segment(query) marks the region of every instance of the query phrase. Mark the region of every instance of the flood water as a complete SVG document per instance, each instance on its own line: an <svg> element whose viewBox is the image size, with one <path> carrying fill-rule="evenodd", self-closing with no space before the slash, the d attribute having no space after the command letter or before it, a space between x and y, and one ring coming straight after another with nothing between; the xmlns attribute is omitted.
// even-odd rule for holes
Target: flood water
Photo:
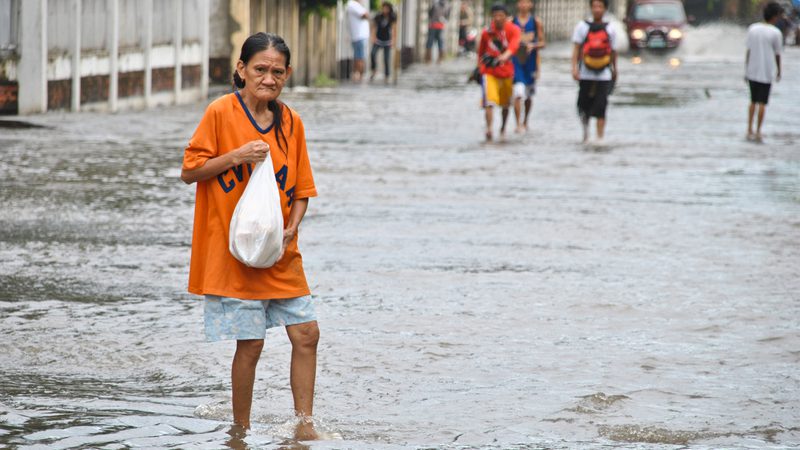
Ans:
<svg viewBox="0 0 800 450"><path fill-rule="evenodd" d="M486 145L477 86L464 84L472 62L461 60L434 67L414 66L394 88L378 84L286 92L284 100L304 117L319 196L311 201L299 241L320 318L321 332L315 416L324 439L309 448L792 448L800 442L800 49L786 49L783 82L774 86L761 145L744 141L748 93L742 78L744 29L714 24L694 31L683 49L667 56L622 57L619 83L609 107L607 136L604 145L582 145L574 104L578 88L569 76L568 45L554 43L546 51L529 134ZM186 293L195 188L178 180L183 148L203 113L205 103L142 112L55 114L26 118L44 128L0 128L0 448L306 448L291 441L292 417L288 373L290 346L283 330L270 331L255 383L254 428L248 436L230 436L229 368L233 344L204 342L201 299ZM734 44L718 45L721 35Z"/></svg>

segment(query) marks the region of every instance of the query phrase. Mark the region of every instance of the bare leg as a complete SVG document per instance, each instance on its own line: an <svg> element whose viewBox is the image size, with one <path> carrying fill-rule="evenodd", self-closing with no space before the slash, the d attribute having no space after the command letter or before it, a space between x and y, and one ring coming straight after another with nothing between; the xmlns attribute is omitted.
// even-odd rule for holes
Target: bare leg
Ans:
<svg viewBox="0 0 800 450"><path fill-rule="evenodd" d="M530 113L532 109L532 100L531 98L527 98L524 103L525 108L525 112L523 126L523 130L527 131L528 127L528 122Z"/></svg>
<svg viewBox="0 0 800 450"><path fill-rule="evenodd" d="M589 139L589 116L583 113L580 114L580 119L582 127L582 143L587 143Z"/></svg>
<svg viewBox="0 0 800 450"><path fill-rule="evenodd" d="M493 114L493 106L488 104L485 108L486 128L486 140L491 142L492 138L492 134Z"/></svg>
<svg viewBox="0 0 800 450"><path fill-rule="evenodd" d="M757 141L762 139L761 130L764 119L766 104L760 103L756 106L758 106L757 121L756 137Z"/></svg>
<svg viewBox="0 0 800 450"><path fill-rule="evenodd" d="M362 59L357 59L359 60L355 60L354 66L355 70L354 77L354 81L358 82L361 81L365 68L365 61Z"/></svg>
<svg viewBox="0 0 800 450"><path fill-rule="evenodd" d="M305 440L315 439L317 435L313 428L313 424L310 420L313 413L313 403L315 383L317 354L317 346L319 339L319 329L316 321L287 326L286 330L292 345L291 370L290 378L295 410L296 415L302 419L296 430L296 439Z"/></svg>
<svg viewBox="0 0 800 450"><path fill-rule="evenodd" d="M507 120L509 113L509 109L508 107L504 107L501 111L501 115L502 119L500 133L502 137L505 133L505 131Z"/></svg>
<svg viewBox="0 0 800 450"><path fill-rule="evenodd" d="M250 417L256 366L260 357L264 342L263 340L237 340L237 348L233 359L231 376L232 380L232 398L234 419L234 423L246 429L250 428Z"/></svg>
<svg viewBox="0 0 800 450"><path fill-rule="evenodd" d="M598 140L602 140L604 137L605 122L605 118L598 118L596 123L597 129L597 136Z"/></svg>
<svg viewBox="0 0 800 450"><path fill-rule="evenodd" d="M754 137L753 128L752 126L755 113L755 106L757 106L753 103L750 103L749 106L748 113L747 136L748 139L752 139Z"/></svg>
<svg viewBox="0 0 800 450"><path fill-rule="evenodd" d="M514 110L516 121L516 127L515 132L519 133L523 130L522 119L522 113L521 109L522 105L521 106L522 100L518 97L514 99Z"/></svg>
<svg viewBox="0 0 800 450"><path fill-rule="evenodd" d="M424 57L425 63L431 63L431 56L432 49L430 48L426 48L425 53L425 59Z"/></svg>

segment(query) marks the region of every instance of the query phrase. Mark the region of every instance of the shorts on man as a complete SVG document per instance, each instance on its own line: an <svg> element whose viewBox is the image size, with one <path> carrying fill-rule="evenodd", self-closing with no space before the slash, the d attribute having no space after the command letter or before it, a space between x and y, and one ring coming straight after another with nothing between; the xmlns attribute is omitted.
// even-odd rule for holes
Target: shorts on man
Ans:
<svg viewBox="0 0 800 450"><path fill-rule="evenodd" d="M365 60L366 54L366 49L367 39L362 40L354 41L353 40L352 45L354 56L353 55L354 60Z"/></svg>
<svg viewBox="0 0 800 450"><path fill-rule="evenodd" d="M760 103L765 105L768 104L769 94L770 96L771 84L769 83L763 83L756 81L748 80L750 89L751 103Z"/></svg>
<svg viewBox="0 0 800 450"><path fill-rule="evenodd" d="M579 80L579 91L577 105L579 113L582 117L593 117L603 119L605 118L608 96L611 85L611 81L595 80Z"/></svg>
<svg viewBox="0 0 800 450"><path fill-rule="evenodd" d="M435 43L440 51L444 49L443 29L429 28L426 43L426 49L432 49Z"/></svg>
<svg viewBox="0 0 800 450"><path fill-rule="evenodd" d="M484 74L482 79L483 93L483 107L494 105L504 108L508 108L511 102L513 90L513 82L512 78L501 78L488 74Z"/></svg>
<svg viewBox="0 0 800 450"><path fill-rule="evenodd" d="M513 85L513 99L521 98L520 99L528 100L532 98L535 93L535 83L527 84L523 82L515 82Z"/></svg>

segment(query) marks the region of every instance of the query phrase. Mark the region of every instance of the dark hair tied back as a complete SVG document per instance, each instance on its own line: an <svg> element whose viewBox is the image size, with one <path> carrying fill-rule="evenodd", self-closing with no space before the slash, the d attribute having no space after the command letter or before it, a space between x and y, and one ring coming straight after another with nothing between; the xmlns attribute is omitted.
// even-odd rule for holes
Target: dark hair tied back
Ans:
<svg viewBox="0 0 800 450"><path fill-rule="evenodd" d="M291 59L291 53L289 48L285 41L281 36L271 33L259 32L248 37L243 44L241 50L239 59L246 65L251 58L256 54L260 52L271 48L282 54L285 58L285 62L287 69L290 65ZM288 142L283 130L282 121L284 104L276 99L268 102L268 108L273 114L273 126L279 147L286 153L286 149L283 147L288 147ZM233 72L233 84L238 89L243 89L245 86L245 81L241 78L236 69ZM290 129L289 134L293 134L293 119L290 114Z"/></svg>

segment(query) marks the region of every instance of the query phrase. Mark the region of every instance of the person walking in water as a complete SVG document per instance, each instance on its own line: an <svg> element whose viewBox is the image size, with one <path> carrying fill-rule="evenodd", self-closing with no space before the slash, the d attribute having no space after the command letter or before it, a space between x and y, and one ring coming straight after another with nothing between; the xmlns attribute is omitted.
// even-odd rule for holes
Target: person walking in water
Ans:
<svg viewBox="0 0 800 450"><path fill-rule="evenodd" d="M769 2L765 7L763 12L764 22L752 24L748 29L746 40L746 79L749 85L751 101L749 107L748 116L747 139L759 142L763 141L761 131L773 79L780 82L781 76L781 53L783 41L781 33L775 25L784 13L781 6L774 2ZM753 121L757 110L757 126L754 134L753 130Z"/></svg>
<svg viewBox="0 0 800 450"><path fill-rule="evenodd" d="M461 54L470 51L474 51L474 47L471 49L467 41L470 29L473 25L474 19L474 13L472 8L469 4L469 0L462 0L460 4L459 17L459 53Z"/></svg>
<svg viewBox="0 0 800 450"><path fill-rule="evenodd" d="M353 57L354 63L352 77L353 81L360 82L365 72L365 62L367 41L370 37L369 12L367 8L362 5L361 0L348 0L346 7L346 12L348 19L349 30L350 34L353 51Z"/></svg>
<svg viewBox="0 0 800 450"><path fill-rule="evenodd" d="M572 37L573 46L572 59L572 73L573 79L579 82L579 89L577 105L583 131L583 143L587 142L589 138L589 122L591 117L596 118L597 134L598 141L603 141L605 129L607 101L612 85L617 79L618 72L617 68L616 35L614 28L602 20L608 8L608 0L590 0L592 20L579 22L575 27Z"/></svg>
<svg viewBox="0 0 800 450"><path fill-rule="evenodd" d="M392 46L396 36L394 25L397 19L392 4L388 2L383 2L381 12L377 14L374 19L374 32L372 38L373 45L371 51L371 75L370 80L374 80L377 72L377 55L380 50L383 50L383 63L384 67L385 81L388 82L390 76L391 56Z"/></svg>
<svg viewBox="0 0 800 450"><path fill-rule="evenodd" d="M482 105L485 110L486 128L485 136L487 141L491 141L493 137L492 123L494 106L500 106L502 119L500 134L504 135L511 100L514 72L514 66L511 59L518 49L520 44L520 29L508 20L508 12L504 4L498 3L491 7L492 20L487 28L482 31L478 52L478 64L482 79L483 94Z"/></svg>
<svg viewBox="0 0 800 450"><path fill-rule="evenodd" d="M432 49L435 43L438 49L437 63L441 63L444 55L444 33L445 25L450 13L450 7L445 0L434 0L428 11L428 34L426 42L425 62L429 64L432 60Z"/></svg>
<svg viewBox="0 0 800 450"><path fill-rule="evenodd" d="M188 292L204 296L205 337L209 341L236 340L236 349L231 368L233 420L238 430L249 429L251 422L251 409L256 367L260 357L267 328L285 326L292 347L290 381L296 414L300 420L296 429L296 438L303 440L317 437L311 422L313 404L319 331L314 307L298 247L298 230L308 206L309 198L317 195L307 151L303 123L298 114L278 99L292 72L289 48L280 36L258 32L244 42L234 73L235 91L219 98L210 104L184 151L181 179L188 184L197 183ZM275 174L285 228L283 234L284 255L274 266L265 269L250 268L233 257L228 246L229 224L238 201L245 189L255 164L267 164Z"/></svg>
<svg viewBox="0 0 800 450"><path fill-rule="evenodd" d="M514 78L513 89L514 109L516 120L516 133L527 132L529 116L532 108L532 98L535 92L535 82L538 77L540 64L539 50L544 48L546 44L543 25L540 19L532 14L533 6L533 0L520 0L517 4L517 14L511 21L521 29L521 37L519 49L512 59L514 66ZM524 116L522 109L524 101Z"/></svg>

